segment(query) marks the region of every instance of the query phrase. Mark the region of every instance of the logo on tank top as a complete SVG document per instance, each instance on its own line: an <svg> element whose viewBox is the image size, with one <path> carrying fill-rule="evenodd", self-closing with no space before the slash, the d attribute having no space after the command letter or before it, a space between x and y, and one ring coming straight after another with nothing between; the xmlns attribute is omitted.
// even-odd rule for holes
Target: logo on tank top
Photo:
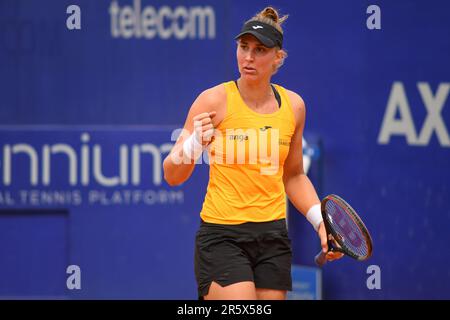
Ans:
<svg viewBox="0 0 450 320"><path fill-rule="evenodd" d="M229 135L229 140L244 141L249 140L249 139L248 135L244 134L241 134L237 135Z"/></svg>
<svg viewBox="0 0 450 320"><path fill-rule="evenodd" d="M273 127L271 126L263 126L265 127L261 127L260 130L263 131L267 131L265 130L270 129Z"/></svg>

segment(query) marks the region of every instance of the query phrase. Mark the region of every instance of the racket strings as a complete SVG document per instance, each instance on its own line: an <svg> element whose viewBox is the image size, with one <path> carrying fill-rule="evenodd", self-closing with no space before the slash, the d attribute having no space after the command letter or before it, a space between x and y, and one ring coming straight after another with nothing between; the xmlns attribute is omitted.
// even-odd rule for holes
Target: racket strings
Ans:
<svg viewBox="0 0 450 320"><path fill-rule="evenodd" d="M327 202L325 206L327 214L329 218L329 222L335 232L340 235L340 245L358 257L365 257L369 255L370 249L363 231L347 211L339 204L332 200Z"/></svg>

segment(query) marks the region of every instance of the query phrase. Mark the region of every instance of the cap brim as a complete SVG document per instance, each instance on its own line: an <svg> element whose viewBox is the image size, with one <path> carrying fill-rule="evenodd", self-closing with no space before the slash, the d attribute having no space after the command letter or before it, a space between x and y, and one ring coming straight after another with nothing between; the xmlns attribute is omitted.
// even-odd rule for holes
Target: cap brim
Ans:
<svg viewBox="0 0 450 320"><path fill-rule="evenodd" d="M249 30L248 30L238 34L235 38L235 40L239 39L242 36L246 34L250 34L257 38L263 45L269 48L272 48L276 46L276 43L269 38L255 31Z"/></svg>

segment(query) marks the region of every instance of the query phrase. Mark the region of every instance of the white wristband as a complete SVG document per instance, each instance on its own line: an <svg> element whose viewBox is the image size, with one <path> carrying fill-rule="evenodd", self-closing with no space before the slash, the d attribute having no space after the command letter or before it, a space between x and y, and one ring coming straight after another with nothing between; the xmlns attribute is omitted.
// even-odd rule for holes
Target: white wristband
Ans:
<svg viewBox="0 0 450 320"><path fill-rule="evenodd" d="M189 159L196 160L200 157L203 151L203 146L197 139L195 132L188 137L183 144L183 151Z"/></svg>
<svg viewBox="0 0 450 320"><path fill-rule="evenodd" d="M317 232L320 224L323 220L321 212L321 204L315 204L317 205L313 205L308 211L306 215L307 220L311 223Z"/></svg>

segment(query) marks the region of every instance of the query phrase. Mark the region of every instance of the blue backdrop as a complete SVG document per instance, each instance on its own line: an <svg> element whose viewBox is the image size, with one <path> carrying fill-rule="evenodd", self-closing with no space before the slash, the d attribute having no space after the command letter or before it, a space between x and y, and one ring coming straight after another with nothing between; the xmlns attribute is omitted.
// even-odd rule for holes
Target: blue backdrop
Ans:
<svg viewBox="0 0 450 320"><path fill-rule="evenodd" d="M190 181L171 189L162 179L161 162L173 142L172 131L182 126L191 103L204 89L238 77L233 38L245 20L270 3L290 15L285 25L285 46L290 56L272 81L299 93L307 104L306 138L310 143L323 145L321 162L313 162L310 175L321 196L331 193L342 195L363 217L374 239L374 257L363 263L346 258L323 268L324 299L450 299L449 239L450 207L447 202L450 192L450 111L448 95L450 90L450 26L448 1L312 1L253 1L45 0L0 0L0 297L142 298L157 299L197 298L193 270L193 242L208 177L207 165L198 165ZM295 264L311 266L319 245L316 235L303 217L290 205L289 230L293 240ZM81 290L68 290L66 267L77 264L81 271ZM379 267L381 289L369 289L367 283L371 264ZM80 7L80 29L70 29L72 11L65 12L71 4ZM367 25L377 13L381 29L369 29ZM376 3L378 13L366 9Z"/></svg>

